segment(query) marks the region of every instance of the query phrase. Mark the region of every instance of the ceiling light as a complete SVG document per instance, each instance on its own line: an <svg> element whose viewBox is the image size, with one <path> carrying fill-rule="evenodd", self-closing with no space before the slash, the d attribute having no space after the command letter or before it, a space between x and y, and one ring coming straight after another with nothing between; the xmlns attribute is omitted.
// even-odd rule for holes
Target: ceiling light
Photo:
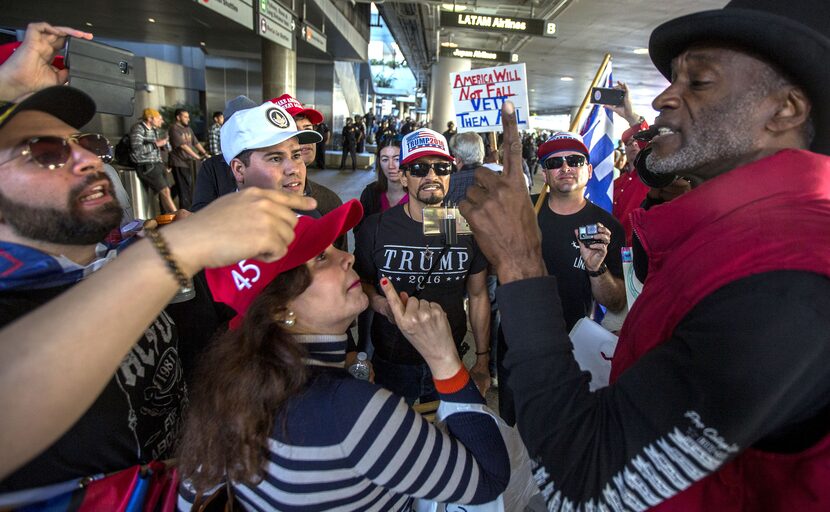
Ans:
<svg viewBox="0 0 830 512"><path fill-rule="evenodd" d="M569 76L564 76L560 78L561 81L565 81L568 82L573 81L573 78Z"/></svg>
<svg viewBox="0 0 830 512"><path fill-rule="evenodd" d="M447 11L453 12L460 12L466 10L466 5L459 5L451 3L443 3L442 8Z"/></svg>
<svg viewBox="0 0 830 512"><path fill-rule="evenodd" d="M457 48L458 46L459 45L455 43L450 41L445 41L447 42L442 42L441 45L442 47L453 48Z"/></svg>
<svg viewBox="0 0 830 512"><path fill-rule="evenodd" d="M153 18L148 18L148 22L150 23L154 23L157 21Z"/></svg>
<svg viewBox="0 0 830 512"><path fill-rule="evenodd" d="M200 41L200 45L202 46L206 46L206 43L204 41Z"/></svg>
<svg viewBox="0 0 830 512"><path fill-rule="evenodd" d="M529 92L535 92L535 89L530 89Z"/></svg>
<svg viewBox="0 0 830 512"><path fill-rule="evenodd" d="M85 25L89 27L93 27L93 24L89 22L85 22Z"/></svg>
<svg viewBox="0 0 830 512"><path fill-rule="evenodd" d="M633 53L640 55L645 55L649 53L648 48L637 48L633 50Z"/></svg>

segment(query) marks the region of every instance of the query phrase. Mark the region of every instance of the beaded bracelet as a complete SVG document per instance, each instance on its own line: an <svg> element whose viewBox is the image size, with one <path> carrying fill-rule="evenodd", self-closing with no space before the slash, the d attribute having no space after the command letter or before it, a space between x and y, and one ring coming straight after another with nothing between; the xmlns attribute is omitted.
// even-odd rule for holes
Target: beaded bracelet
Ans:
<svg viewBox="0 0 830 512"><path fill-rule="evenodd" d="M173 257L170 251L166 241L156 229L144 229L147 235L151 241L155 249L164 260L168 268L179 283L180 288L187 288L189 285L189 281L187 277L180 268Z"/></svg>

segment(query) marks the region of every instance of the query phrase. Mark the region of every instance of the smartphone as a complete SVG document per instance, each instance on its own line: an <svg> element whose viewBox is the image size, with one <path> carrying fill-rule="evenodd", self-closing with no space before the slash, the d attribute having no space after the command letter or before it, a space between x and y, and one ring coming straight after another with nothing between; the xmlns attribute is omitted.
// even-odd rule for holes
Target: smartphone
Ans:
<svg viewBox="0 0 830 512"><path fill-rule="evenodd" d="M97 107L97 112L125 116L132 116L134 111L135 89L134 56L133 52L101 43L80 38L67 37L65 48L65 65L69 72L69 85L83 91L92 97Z"/></svg>
<svg viewBox="0 0 830 512"><path fill-rule="evenodd" d="M622 105L625 97L625 91L620 89L610 88L605 88L593 87L591 94L591 102L596 104L615 105Z"/></svg>

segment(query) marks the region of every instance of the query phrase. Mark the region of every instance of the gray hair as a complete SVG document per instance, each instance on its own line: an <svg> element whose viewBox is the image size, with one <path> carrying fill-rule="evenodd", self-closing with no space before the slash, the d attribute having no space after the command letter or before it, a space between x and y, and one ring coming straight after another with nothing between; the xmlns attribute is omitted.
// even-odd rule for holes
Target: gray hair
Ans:
<svg viewBox="0 0 830 512"><path fill-rule="evenodd" d="M484 146L482 138L478 133L472 132L465 132L454 135L451 139L450 144L453 155L460 160L466 165L476 164L480 165L484 159Z"/></svg>

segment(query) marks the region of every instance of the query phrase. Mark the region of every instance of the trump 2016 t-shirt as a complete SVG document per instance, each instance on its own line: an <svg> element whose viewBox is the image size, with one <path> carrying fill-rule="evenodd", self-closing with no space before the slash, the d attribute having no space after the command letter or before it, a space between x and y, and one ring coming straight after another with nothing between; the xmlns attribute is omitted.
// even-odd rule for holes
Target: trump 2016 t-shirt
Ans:
<svg viewBox="0 0 830 512"><path fill-rule="evenodd" d="M368 216L356 237L355 269L363 280L374 284L380 294L379 282L382 277L387 277L398 291L440 304L447 314L456 346L460 345L466 332L466 316L463 306L464 295L468 276L486 270L488 263L471 235L459 235L456 243L445 248L441 235L429 236L423 234L423 223L412 220L406 213L402 204L379 214ZM372 324L372 342L379 356L388 361L401 364L422 364L424 360L402 335L397 327L389 322L383 315L375 315ZM418 290L418 284L423 284L423 290Z"/></svg>

